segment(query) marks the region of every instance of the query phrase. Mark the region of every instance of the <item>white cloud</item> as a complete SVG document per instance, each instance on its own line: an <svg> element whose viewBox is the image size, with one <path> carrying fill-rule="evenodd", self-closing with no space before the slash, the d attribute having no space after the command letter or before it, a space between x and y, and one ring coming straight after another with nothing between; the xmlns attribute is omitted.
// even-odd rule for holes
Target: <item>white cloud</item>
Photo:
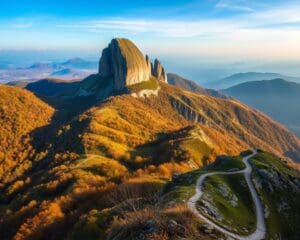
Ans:
<svg viewBox="0 0 300 240"><path fill-rule="evenodd" d="M245 0L221 0L217 2L216 6L217 8L226 9L237 11L254 12L254 9L247 5Z"/></svg>
<svg viewBox="0 0 300 240"><path fill-rule="evenodd" d="M136 19L132 20L128 19L110 19L108 20L102 20L85 22L76 24L65 25L61 25L58 27L67 28L73 28L83 30L97 30L99 31L104 30L113 32L117 31L121 33L124 31L126 32L139 33L155 33L163 35L165 37L182 37L187 38L191 37L213 35L223 33L228 33L233 31L238 28L236 25L229 22L224 23L223 21L216 21L212 20L204 21L188 21L166 20L150 20Z"/></svg>
<svg viewBox="0 0 300 240"><path fill-rule="evenodd" d="M101 19L82 21L73 21L58 25L56 21L49 21L47 27L47 31L52 31L56 34L51 34L51 39L55 39L55 43L60 44L64 43L67 46L78 46L83 49L82 42L89 42L89 46L98 47L101 37L106 38L113 36L125 36L131 38L148 51L157 51L169 54L177 53L182 55L186 54L202 56L224 57L241 56L247 58L263 57L272 58L287 58L300 59L300 4L289 4L285 3L284 5L269 7L265 7L260 10L251 11L245 9L242 14L228 16L221 18L209 18L193 20L180 18L176 19L165 19L157 20L157 18L150 19L136 18L119 18ZM227 8L248 7L252 9L251 6L244 4L245 0L238 0L234 1L225 0L218 1L219 7ZM14 21L15 28L29 28L38 25L41 21L26 19L28 20ZM46 39L40 32L36 32L36 38L43 43L47 40L49 45L49 38Z"/></svg>
<svg viewBox="0 0 300 240"><path fill-rule="evenodd" d="M290 29L299 29L299 26L293 24L300 23L300 5L284 5L265 10L254 12L250 11L242 15L234 16L230 18L216 19L186 20L163 20L127 19L123 18L107 19L103 19L60 25L59 27L68 29L76 29L92 31L102 31L134 33L155 33L170 37L181 37L186 38L202 36L216 37L221 38L229 35L245 31L249 32L252 28L254 34L255 33L270 31L287 31ZM233 3L238 4L236 3L242 4L246 0L220 0L217 5L223 6L227 5L233 7L243 6L241 5L233 5Z"/></svg>
<svg viewBox="0 0 300 240"><path fill-rule="evenodd" d="M293 23L300 22L300 5L298 4L294 4L290 5L287 5L279 6L259 12L249 16L253 19L259 20L262 23L278 24L283 23Z"/></svg>
<svg viewBox="0 0 300 240"><path fill-rule="evenodd" d="M20 22L12 23L11 26L12 28L23 29L31 28L34 24L34 22L32 21L27 22L25 21L26 22L18 21Z"/></svg>
<svg viewBox="0 0 300 240"><path fill-rule="evenodd" d="M151 37L157 36L161 38L169 39L168 43L159 43L160 46L150 46L151 51L157 49L165 54L171 54L175 53L179 54L220 57L240 57L250 59L258 58L277 59L300 59L300 48L299 44L300 40L300 26L289 26L269 27L268 25L284 23L293 23L297 19L297 15L289 15L290 11L286 9L281 12L268 11L265 15L261 12L248 14L234 19L204 20L193 21L175 20L160 20L126 19L109 19L94 21L84 22L73 25L60 26L64 28L68 27L78 29L81 31L108 31L115 35L119 36L131 34L140 35L144 38L147 33ZM273 21L271 15L282 16ZM299 11L300 8L292 11Z"/></svg>

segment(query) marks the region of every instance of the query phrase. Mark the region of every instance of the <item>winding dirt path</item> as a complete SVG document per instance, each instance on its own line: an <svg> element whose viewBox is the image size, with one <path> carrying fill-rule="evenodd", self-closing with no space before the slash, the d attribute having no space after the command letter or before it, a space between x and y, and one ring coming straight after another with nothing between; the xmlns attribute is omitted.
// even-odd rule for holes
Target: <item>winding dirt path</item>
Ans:
<svg viewBox="0 0 300 240"><path fill-rule="evenodd" d="M203 174L198 178L196 186L196 191L195 195L190 198L188 202L188 206L196 215L204 220L218 230L223 233L236 239L243 240L259 240L264 239L266 232L266 226L264 216L264 211L260 200L257 193L251 180L251 176L252 168L249 162L250 158L257 154L257 150L254 150L253 153L243 158L243 161L246 167L245 169L237 171L231 172L212 172ZM227 175L238 174L243 173L245 177L248 186L253 200L255 205L256 221L256 230L249 235L245 236L241 235L231 232L217 224L199 212L196 207L197 202L203 194L202 188L204 181L208 176L215 175Z"/></svg>

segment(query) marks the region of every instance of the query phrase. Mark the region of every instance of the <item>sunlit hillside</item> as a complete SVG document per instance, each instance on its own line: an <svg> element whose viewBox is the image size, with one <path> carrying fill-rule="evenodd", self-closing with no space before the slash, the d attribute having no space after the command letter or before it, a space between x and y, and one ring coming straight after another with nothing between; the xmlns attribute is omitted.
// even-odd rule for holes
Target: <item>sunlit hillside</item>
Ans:
<svg viewBox="0 0 300 240"><path fill-rule="evenodd" d="M36 155L34 138L40 128L50 123L52 117L54 113L54 109L39 99L32 93L26 90L18 89L20 88L0 85L0 164L0 186L5 182L12 180L20 175L32 166L32 161L38 161L41 156Z"/></svg>
<svg viewBox="0 0 300 240"><path fill-rule="evenodd" d="M20 124L26 121L28 115L36 113L33 118L39 120L33 127L40 127L46 137L32 155L34 160L28 162L27 171L17 178L11 178L12 182L4 184L1 190L0 207L1 214L0 223L0 234L6 239L55 239L63 237L78 239L82 236L88 236L92 239L110 237L118 226L112 225L114 217L120 214L120 208L125 213L137 204L149 204L174 173L186 172L206 165L214 161L216 156L222 154L237 155L243 150L258 147L274 152L281 156L292 157L299 155L299 140L286 129L259 112L233 100L216 98L184 91L160 82L160 90L157 96L135 98L129 94L110 97L101 102L95 100L92 107L88 104L79 112L73 112L63 119L67 106L72 106L77 100L55 97L57 105L64 108L58 108L56 114L60 118L53 118L50 128L46 126L54 110L26 91L17 89L16 93L20 92L31 97L18 98L23 104L19 111L31 109L27 115L21 117ZM147 82L131 87L132 91L140 91ZM6 172L14 173L15 169L11 166ZM183 209L175 210L175 215L187 210ZM13 117L15 112L8 112L4 115ZM42 97L45 101L50 98ZM54 106L52 98L50 102Z"/></svg>

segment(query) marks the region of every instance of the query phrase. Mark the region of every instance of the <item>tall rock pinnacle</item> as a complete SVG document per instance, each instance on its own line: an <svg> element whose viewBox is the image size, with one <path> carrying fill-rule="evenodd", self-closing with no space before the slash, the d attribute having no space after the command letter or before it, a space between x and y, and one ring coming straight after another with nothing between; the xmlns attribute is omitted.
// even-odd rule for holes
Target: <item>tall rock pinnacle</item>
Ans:
<svg viewBox="0 0 300 240"><path fill-rule="evenodd" d="M152 73L152 66L151 61L148 55L146 55L146 60L148 71L151 76Z"/></svg>
<svg viewBox="0 0 300 240"><path fill-rule="evenodd" d="M160 81L168 83L167 82L167 75L164 68L163 67L158 59L155 59L154 64L154 66L152 66L152 75L158 79Z"/></svg>
<svg viewBox="0 0 300 240"><path fill-rule="evenodd" d="M127 86L135 84L144 81L149 81L151 74L149 70L148 64L144 56L134 43L127 39L113 39L107 48L103 50L99 65L99 74L104 77L113 77L114 85L116 90L120 90Z"/></svg>
<svg viewBox="0 0 300 240"><path fill-rule="evenodd" d="M107 78L111 78L114 83L114 90L121 90L127 86L150 80L151 75L155 77L159 80L166 82L166 74L164 69L158 60L156 59L153 68L150 59L146 54L145 58L142 53L134 43L127 39L121 38L117 38L112 40L108 46L102 51L102 55L100 59L99 66L99 73L102 77Z"/></svg>

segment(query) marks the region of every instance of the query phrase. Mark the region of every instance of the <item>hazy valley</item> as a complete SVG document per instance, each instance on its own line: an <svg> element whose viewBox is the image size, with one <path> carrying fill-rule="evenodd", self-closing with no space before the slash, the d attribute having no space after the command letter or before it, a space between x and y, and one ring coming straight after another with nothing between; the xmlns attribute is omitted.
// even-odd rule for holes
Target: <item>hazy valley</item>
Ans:
<svg viewBox="0 0 300 240"><path fill-rule="evenodd" d="M300 107L299 103L300 99L300 84L293 82L289 82L285 80L281 79L273 79L275 80L263 81L259 81L247 82L221 91L224 92L223 93L233 97L243 102L264 112L273 118L282 123L289 128L299 136L300 122L299 123L300 115Z"/></svg>
<svg viewBox="0 0 300 240"><path fill-rule="evenodd" d="M30 64L26 67L22 67L9 64L3 64L2 68L0 65L0 83L15 82L33 82L45 78L58 78L68 80L78 79L82 79L95 72L97 68L97 62L89 61L84 60L80 58L74 58L68 60L64 62L38 62Z"/></svg>

